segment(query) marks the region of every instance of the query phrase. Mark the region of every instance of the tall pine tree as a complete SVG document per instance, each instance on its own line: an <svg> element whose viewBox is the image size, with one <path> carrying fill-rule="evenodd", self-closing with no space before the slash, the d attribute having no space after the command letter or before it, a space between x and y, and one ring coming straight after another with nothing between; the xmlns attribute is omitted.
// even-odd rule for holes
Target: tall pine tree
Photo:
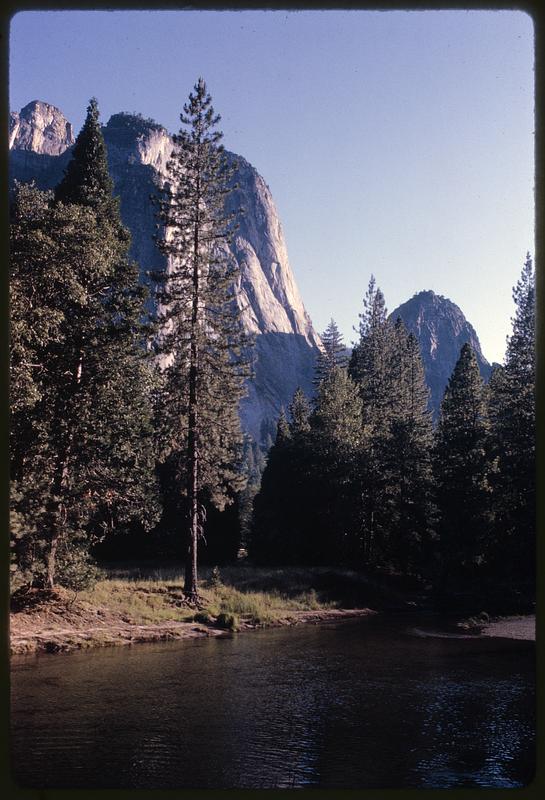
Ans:
<svg viewBox="0 0 545 800"><path fill-rule="evenodd" d="M425 380L419 344L413 334L407 334L402 321L398 320L395 326L396 347L393 367L396 380L391 435L388 441L384 466L386 474L390 507L389 560L396 568L404 572L422 573L431 567L434 530L433 481L432 468L433 432L431 414L428 408L429 391Z"/></svg>
<svg viewBox="0 0 545 800"><path fill-rule="evenodd" d="M114 526L139 521L148 527L155 521L152 432L150 395L152 380L143 345L150 330L144 322L145 291L138 285L138 267L128 259L129 236L120 221L117 201L112 196L96 101L91 101L84 127L76 143L74 157L57 192L57 204L42 213L43 222L39 235L45 244L38 262L32 241L36 235L21 218L21 194L14 204L12 269L18 278L31 271L39 275L38 282L54 290L33 302L45 302L55 321L55 331L40 342L39 398L25 418L14 420L13 432L21 442L33 442L30 450L19 443L13 450L12 471L19 488L18 505L33 518L40 560L44 561L43 580L50 588L56 583L59 555L65 565L80 547L88 551L90 542ZM79 180L86 188L80 192Z"/></svg>
<svg viewBox="0 0 545 800"><path fill-rule="evenodd" d="M367 564L384 563L388 553L391 511L391 497L388 488L385 462L388 458L388 446L390 440L396 389L394 365L395 346L396 342L394 330L388 319L383 293L376 284L375 279L372 275L364 301L364 309L360 317L360 338L353 350L347 370L358 387L363 405L363 436L359 470L363 513L362 522L363 557Z"/></svg>
<svg viewBox="0 0 545 800"><path fill-rule="evenodd" d="M490 488L489 484L490 464L488 452L488 424L485 388L474 353L469 344L465 344L447 386L441 406L440 417L436 433L435 471L439 517L440 551L442 561L441 588L448 593L475 587L486 552L490 529Z"/></svg>
<svg viewBox="0 0 545 800"><path fill-rule="evenodd" d="M166 450L175 466L177 489L188 519L181 526L187 539L187 551L184 593L188 602L199 603L197 564L198 542L204 531L206 500L220 506L230 501L234 493L242 488L244 481L241 465L243 440L238 415L238 403L244 392L244 379L250 374L245 349L248 343L243 331L234 293L238 270L237 262L230 256L226 246L233 230L233 216L225 213L225 200L232 188L233 168L229 166L221 141L223 135L216 127L220 119L215 113L204 80L200 77L180 116L182 127L176 136L163 194L159 201L159 218L166 235L157 243L169 260L160 296L161 310L159 321L162 327L160 346L164 359L165 400L162 405Z"/></svg>
<svg viewBox="0 0 545 800"><path fill-rule="evenodd" d="M495 515L496 519L493 549L496 571L517 581L525 580L533 587L535 580L536 479L535 366L535 274L531 258L528 252L520 279L512 292L516 308L512 324L512 333L508 340L504 366L495 369L490 382L490 411L493 451L496 463L496 470L493 477Z"/></svg>

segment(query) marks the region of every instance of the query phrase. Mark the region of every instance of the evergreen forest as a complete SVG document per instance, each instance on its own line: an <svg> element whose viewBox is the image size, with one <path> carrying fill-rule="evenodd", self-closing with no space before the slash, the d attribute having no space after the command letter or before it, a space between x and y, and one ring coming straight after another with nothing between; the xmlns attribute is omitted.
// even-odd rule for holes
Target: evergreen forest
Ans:
<svg viewBox="0 0 545 800"><path fill-rule="evenodd" d="M224 565L242 560L260 566L315 565L410 577L431 591L439 604L452 609L469 596L485 602L497 596L513 609L528 607L535 594L535 271L528 253L513 293L515 308L504 363L495 367L488 385L481 377L473 350L465 343L446 387L437 424L432 420L419 344L400 319L390 322L382 290L371 276L363 301L356 342L350 353L333 319L322 335L323 348L316 361L313 397L298 389L279 417L268 448L242 433L237 409L252 373L252 340L245 332L235 294L239 267L226 251L238 220L224 211L234 172L224 153L216 114L202 78L185 103L165 186L156 188L157 245L169 263L164 272L151 275L129 258L130 235L121 222L118 198L114 197L96 100L91 100L66 173L54 191L41 191L32 184L15 184L10 203L11 535L11 590L62 586L77 591L95 581L103 562L177 558L185 563L185 602L199 606L198 565Z"/></svg>

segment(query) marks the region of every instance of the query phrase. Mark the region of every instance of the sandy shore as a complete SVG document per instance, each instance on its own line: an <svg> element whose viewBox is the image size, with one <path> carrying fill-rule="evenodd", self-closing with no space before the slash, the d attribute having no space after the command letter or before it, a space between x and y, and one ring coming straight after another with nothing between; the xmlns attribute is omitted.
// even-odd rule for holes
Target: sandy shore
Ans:
<svg viewBox="0 0 545 800"><path fill-rule="evenodd" d="M42 652L67 652L95 647L126 645L148 642L231 635L231 631L193 622L166 621L159 624L136 624L126 619L118 618L100 609L82 608L61 611L53 607L11 614L10 625L10 648L12 655ZM329 621L365 616L377 613L367 608L357 609L331 609L315 611L291 611L266 627L274 627L304 623L316 624ZM239 627L240 631L250 630L259 627L242 621Z"/></svg>
<svg viewBox="0 0 545 800"><path fill-rule="evenodd" d="M512 616L498 619L487 624L481 629L481 636L488 637L499 637L504 638L535 641L536 637L536 628L535 615L527 615L525 616Z"/></svg>

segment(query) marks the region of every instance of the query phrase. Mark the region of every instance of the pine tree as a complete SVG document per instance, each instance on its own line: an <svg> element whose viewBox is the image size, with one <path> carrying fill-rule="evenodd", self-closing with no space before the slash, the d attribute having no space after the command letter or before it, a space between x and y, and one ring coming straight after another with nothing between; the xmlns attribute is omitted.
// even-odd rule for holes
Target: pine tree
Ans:
<svg viewBox="0 0 545 800"><path fill-rule="evenodd" d="M289 563L291 559L291 518L290 513L292 492L291 471L291 435L290 428L283 409L282 408L277 423L275 441L269 451L259 490L254 498L248 546L249 556L259 563Z"/></svg>
<svg viewBox="0 0 545 800"><path fill-rule="evenodd" d="M56 188L54 197L58 203L80 205L93 209L99 216L108 218L128 241L128 233L121 225L119 217L119 200L113 196L113 181L108 170L107 152L99 121L99 110L96 98L92 98L89 103L85 121L72 150L72 157L67 167L63 178Z"/></svg>
<svg viewBox="0 0 545 800"><path fill-rule="evenodd" d="M348 362L347 352L343 340L342 336L334 320L332 318L329 324L325 331L321 334L321 338L324 349L320 351L317 357L315 371L314 384L317 390L321 381L328 376L335 367L347 368Z"/></svg>
<svg viewBox="0 0 545 800"><path fill-rule="evenodd" d="M428 408L429 391L425 380L419 345L413 334L408 334L400 320L395 324L396 346L395 366L397 375L393 418L386 462L387 484L391 500L390 543L390 561L403 572L423 572L431 566L434 531L433 481L432 468L433 432L431 414Z"/></svg>
<svg viewBox="0 0 545 800"><path fill-rule="evenodd" d="M37 282L52 289L46 296L33 298L55 321L55 330L40 341L40 376L38 398L26 420L19 415L12 430L19 440L12 450L12 467L20 498L16 512L30 518L37 531L39 558L46 561L44 582L51 587L55 584L58 558L65 561L113 526L137 520L149 528L155 517L150 391L153 382L143 346L149 328L143 323L145 292L138 284L138 267L128 259L129 236L121 224L116 201L111 196L111 181L104 179L101 137L96 103L91 103L83 130L74 148L76 161L81 159L86 169L69 165L60 195L66 199L43 211L39 233L25 228L21 193L13 206L13 239L17 244L11 264L17 280L24 274L35 273ZM32 242L37 234L43 239L42 255L35 261L37 249ZM76 176L84 175L85 192L77 193ZM95 153L99 153L95 179L92 167Z"/></svg>
<svg viewBox="0 0 545 800"><path fill-rule="evenodd" d="M302 563L312 561L311 532L312 528L311 511L315 501L314 492L315 486L312 457L310 425L310 405L302 390L298 387L289 406L289 423L282 409L278 420L275 442L269 452L259 491L254 501L250 555L262 563Z"/></svg>
<svg viewBox="0 0 545 800"><path fill-rule="evenodd" d="M291 420L289 424L290 431L292 436L307 433L310 429L310 424L309 419L311 411L311 406L302 389L298 387L295 392L288 408Z"/></svg>
<svg viewBox="0 0 545 800"><path fill-rule="evenodd" d="M188 511L186 567L184 593L188 602L198 604L197 547L204 528L204 503L206 498L218 506L227 503L244 484L241 464L243 443L238 414L238 403L244 392L244 381L249 372L245 349L249 343L244 334L235 299L235 286L239 267L226 248L233 226L233 216L225 213L225 200L232 188L233 168L229 166L221 141L222 133L215 128L220 119L215 113L204 80L200 77L180 117L183 126L174 138L175 147L168 166L167 180L159 205L159 218L166 235L157 243L169 262L159 297L162 305L159 321L162 327L160 347L165 359L165 383L164 422L169 432L168 448L177 465L178 491Z"/></svg>
<svg viewBox="0 0 545 800"><path fill-rule="evenodd" d="M384 296L372 275L364 301L364 310L360 317L359 333L360 338L352 353L349 364L349 373L359 387L366 414L365 421L375 436L387 430L390 421L394 399L394 375L392 371L392 364L395 345L394 328L388 320Z"/></svg>
<svg viewBox="0 0 545 800"><path fill-rule="evenodd" d="M469 344L465 344L446 388L437 429L435 450L437 495L439 514L440 547L443 569L441 584L443 590L447 591L475 584L486 550L490 527L490 503L488 437L488 425L485 388L474 353Z"/></svg>
<svg viewBox="0 0 545 800"><path fill-rule="evenodd" d="M535 413L535 274L531 258L528 252L520 279L512 292L516 308L512 323L512 333L508 340L504 366L496 368L490 381L490 411L493 449L496 465L493 481L496 522L492 556L496 563L496 572L510 575L517 580L523 579L533 585L535 580L535 533L536 497L535 456L536 436Z"/></svg>
<svg viewBox="0 0 545 800"><path fill-rule="evenodd" d="M326 377L321 381L315 409L311 418L312 436L310 445L312 454L312 478L314 486L314 500L307 513L311 519L312 538L311 542L314 558L324 563L334 563L361 558L361 525L360 514L361 496L359 483L357 479L363 432L361 399L357 387L342 367L334 366Z"/></svg>
<svg viewBox="0 0 545 800"><path fill-rule="evenodd" d="M384 562L388 549L391 512L391 498L388 491L386 468L396 393L395 352L396 341L393 327L388 320L384 297L372 275L364 301L364 310L360 317L360 339L353 350L348 369L350 375L358 387L363 405L363 440L365 447L361 454L359 470L363 508L362 526L363 556L366 563L375 564Z"/></svg>

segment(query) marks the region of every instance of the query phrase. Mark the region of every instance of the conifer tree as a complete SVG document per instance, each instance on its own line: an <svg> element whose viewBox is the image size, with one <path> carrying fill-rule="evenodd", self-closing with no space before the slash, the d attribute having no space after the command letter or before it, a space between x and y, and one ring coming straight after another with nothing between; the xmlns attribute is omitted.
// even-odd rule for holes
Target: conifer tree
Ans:
<svg viewBox="0 0 545 800"><path fill-rule="evenodd" d="M347 368L348 362L347 352L343 340L342 336L334 320L332 318L329 324L325 331L321 334L321 338L324 349L320 351L317 357L315 371L314 384L317 390L321 381L328 376L335 367Z"/></svg>
<svg viewBox="0 0 545 800"><path fill-rule="evenodd" d="M311 412L311 406L302 389L298 387L295 392L288 408L290 416L290 421L289 426L292 436L299 434L306 434L310 429L309 417Z"/></svg>
<svg viewBox="0 0 545 800"><path fill-rule="evenodd" d="M360 478L363 502L362 534L364 560L369 564L383 562L388 551L391 511L391 497L388 490L385 462L388 458L388 447L391 436L391 428L396 390L394 365L395 345L396 341L393 327L388 320L384 297L372 275L364 301L364 309L360 317L360 338L353 350L348 369L350 375L358 387L362 401L365 449L360 458Z"/></svg>
<svg viewBox="0 0 545 800"><path fill-rule="evenodd" d="M361 493L357 477L363 433L361 399L357 387L342 367L334 365L328 375L321 381L315 409L311 418L312 436L310 445L312 453L312 478L314 485L314 502L307 512L311 520L312 537L309 546L313 549L314 558L324 563L332 563L361 558L360 522L361 504Z"/></svg>
<svg viewBox="0 0 545 800"><path fill-rule="evenodd" d="M493 478L495 522L494 558L497 571L528 582L533 585L535 578L535 540L536 490L535 459L536 435L535 412L535 275L531 257L528 252L520 279L512 292L516 308L512 324L512 333L508 340L504 366L495 369L490 382L490 402L491 436L496 468Z"/></svg>
<svg viewBox="0 0 545 800"><path fill-rule="evenodd" d="M92 98L87 109L86 119L73 147L71 160L68 164L63 178L55 189L55 199L59 202L84 206L94 210L101 217L106 217L118 228L119 234L125 237L127 242L129 237L128 233L121 224L119 216L119 200L113 196L113 181L109 173L106 147L100 125L98 103L96 98Z"/></svg>
<svg viewBox="0 0 545 800"><path fill-rule="evenodd" d="M437 430L435 451L437 496L439 515L440 548L442 559L442 590L459 589L474 583L485 555L490 528L490 491L489 482L490 464L487 450L488 426L485 389L475 355L468 343L462 347L460 356L445 391Z"/></svg>
<svg viewBox="0 0 545 800"><path fill-rule="evenodd" d="M384 297L373 276L371 276L367 292L363 302L364 310L360 316L359 341L354 348L349 363L349 373L359 387L366 413L366 424L370 426L373 435L379 435L388 429L394 400L392 364L395 345L395 339L392 325L388 320Z"/></svg>
<svg viewBox="0 0 545 800"><path fill-rule="evenodd" d="M385 467L391 500L390 541L390 561L403 572L422 572L431 566L434 531L433 479L432 470L433 433L431 414L428 408L429 389L426 385L419 344L412 333L408 334L400 320L395 324L396 348L395 368L397 377L396 381L394 411Z"/></svg>
<svg viewBox="0 0 545 800"><path fill-rule="evenodd" d="M259 491L254 498L248 551L251 558L260 563L288 563L292 560L291 543L292 521L290 515L292 493L291 470L291 432L284 410L282 408L278 420L275 440L268 453L266 465L262 477Z"/></svg>
<svg viewBox="0 0 545 800"><path fill-rule="evenodd" d="M55 584L59 553L65 562L79 545L88 550L90 537L119 523L141 520L149 528L155 517L150 391L152 380L143 345L149 329L143 324L145 292L138 284L138 267L128 259L129 236L121 224L116 201L111 196L111 181L104 177L103 144L96 103L92 100L84 127L74 149L76 161L80 158L85 167L69 166L59 194L66 200L44 211L40 234L45 244L41 259L36 262L21 215L21 194L13 207L13 240L17 243L11 267L18 276L32 271L43 284L55 289L45 298L57 328L41 341L39 398L26 420L18 416L12 432L21 436L12 453L13 474L19 488L19 512L32 517L40 543L41 559L45 559L44 582L51 587ZM83 174L85 192L78 192L77 179ZM32 441L30 450L20 443ZM93 157L98 159L94 176Z"/></svg>
<svg viewBox="0 0 545 800"><path fill-rule="evenodd" d="M188 540L184 592L188 603L198 603L197 547L204 530L204 504L206 499L220 506L230 501L234 493L242 488L245 481L240 467L243 442L238 415L238 403L244 392L244 379L250 374L245 349L249 343L244 335L234 293L239 267L226 248L233 229L233 216L225 212L225 200L232 188L233 167L229 165L221 142L222 134L216 127L220 119L215 113L204 80L200 77L180 116L182 127L176 136L163 194L159 201L159 218L166 235L157 243L169 262L159 297L162 309L158 319L162 329L159 347L165 358L165 381L164 424L168 430L167 447L176 463L178 491L187 510L188 522L182 526Z"/></svg>

